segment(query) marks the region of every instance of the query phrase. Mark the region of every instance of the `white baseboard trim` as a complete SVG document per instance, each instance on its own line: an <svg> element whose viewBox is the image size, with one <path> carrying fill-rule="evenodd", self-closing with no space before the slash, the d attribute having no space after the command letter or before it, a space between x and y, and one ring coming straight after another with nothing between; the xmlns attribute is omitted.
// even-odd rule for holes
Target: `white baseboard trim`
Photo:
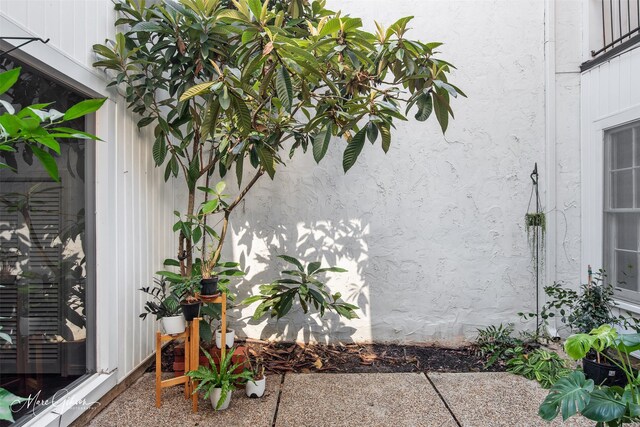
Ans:
<svg viewBox="0 0 640 427"><path fill-rule="evenodd" d="M117 384L117 370L108 374L100 373L94 374L79 385L66 393L62 396L59 391L57 398L48 407L37 415L22 425L25 427L67 427L83 413L87 410Z"/></svg>

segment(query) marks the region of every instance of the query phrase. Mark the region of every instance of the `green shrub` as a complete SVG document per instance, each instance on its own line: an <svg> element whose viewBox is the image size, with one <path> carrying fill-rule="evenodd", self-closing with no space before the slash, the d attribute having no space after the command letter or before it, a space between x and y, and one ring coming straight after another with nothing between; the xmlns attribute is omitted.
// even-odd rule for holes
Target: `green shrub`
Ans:
<svg viewBox="0 0 640 427"><path fill-rule="evenodd" d="M554 352L550 352L540 348L533 350L532 352L526 353L522 347L517 347L505 353L512 358L507 361L507 371L517 375L521 375L528 379L537 381L543 388L547 389L551 387L561 378L568 375L572 371L567 367L567 362Z"/></svg>
<svg viewBox="0 0 640 427"><path fill-rule="evenodd" d="M522 340L516 338L512 336L514 329L513 324L510 323L506 325L501 324L497 326L492 325L485 328L477 329L478 333L475 344L477 354L487 359L485 366L486 369L499 361L504 362L509 358L505 353L510 349L523 344Z"/></svg>

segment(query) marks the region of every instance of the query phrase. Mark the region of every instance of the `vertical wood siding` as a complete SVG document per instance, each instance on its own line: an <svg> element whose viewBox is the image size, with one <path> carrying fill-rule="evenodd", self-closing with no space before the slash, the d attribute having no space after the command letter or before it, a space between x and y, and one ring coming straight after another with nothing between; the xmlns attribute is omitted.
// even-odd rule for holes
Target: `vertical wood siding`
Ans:
<svg viewBox="0 0 640 427"><path fill-rule="evenodd" d="M590 264L595 267L603 265L603 158L604 154L603 139L605 130L633 121L640 120L640 48L635 48L584 72L581 78L581 137L582 201L582 252L583 276L586 275L586 265ZM583 284L587 277L582 277Z"/></svg>
<svg viewBox="0 0 640 427"><path fill-rule="evenodd" d="M96 160L98 172L96 193L98 225L97 235L98 259L98 293L97 310L103 314L98 316L98 369L107 371L117 366L119 380L123 378L154 352L153 336L156 325L150 320L143 321L137 317L142 312L145 298L137 289L152 283L154 272L160 269L162 261L174 252L171 226L174 201L172 187L164 183L161 171L154 166L151 154L151 130L138 131L135 118L127 111L124 99L112 93L110 102L104 106L107 112L98 117L107 117L96 124L98 134L106 141L99 147ZM50 39L49 45L90 71L95 58L91 50L92 45L113 37L115 16L111 0L0 0L0 14L37 36ZM102 92L107 82L106 78L102 87L90 88ZM106 354L111 354L114 360L107 361ZM103 76L99 71L90 72Z"/></svg>

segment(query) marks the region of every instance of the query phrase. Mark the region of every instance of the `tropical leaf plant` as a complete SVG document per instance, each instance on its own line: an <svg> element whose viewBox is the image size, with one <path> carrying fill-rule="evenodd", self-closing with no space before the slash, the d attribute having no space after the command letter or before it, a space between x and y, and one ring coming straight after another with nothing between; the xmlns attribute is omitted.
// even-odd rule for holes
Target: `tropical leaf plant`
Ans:
<svg viewBox="0 0 640 427"><path fill-rule="evenodd" d="M593 379L586 379L581 371L574 371L567 376L558 380L552 387L549 394L539 408L539 414L543 419L551 421L561 412L563 420L580 413L586 418L597 422L596 426L619 426L640 421L640 377L634 370L629 354L640 349L640 334L629 334L619 335L611 325L602 325L587 334L578 334L570 336L565 343L565 349L570 357L577 360L586 356L589 351L596 351L613 364L619 367L625 374L628 383L624 388L616 386L611 387L594 385ZM613 357L608 355L607 350L616 352L617 356Z"/></svg>
<svg viewBox="0 0 640 427"><path fill-rule="evenodd" d="M309 263L306 268L301 261L294 257L286 255L277 256L296 268L286 269L281 273L284 277L269 284L261 285L259 289L259 294L246 298L242 303L248 305L260 301L252 317L257 320L268 314L279 319L289 313L296 300L306 315L312 308L318 312L322 318L327 310L335 311L338 315L347 319L359 318L355 311L358 307L343 301L340 293L331 294L325 284L317 276L327 272L341 273L348 271L338 267L322 267L319 261Z"/></svg>
<svg viewBox="0 0 640 427"><path fill-rule="evenodd" d="M42 103L25 107L17 111L10 102L0 99L0 112L4 109L4 113L0 117L0 169L13 169L4 160L3 154L15 153L20 146L35 156L53 180L59 181L59 173L55 157L61 153L60 139L76 139L99 140L95 135L63 126L68 122L97 111L107 99L90 99L82 101L72 106L65 112L61 112L49 107L51 103ZM18 81L21 71L19 67L0 73L0 95L7 93Z"/></svg>

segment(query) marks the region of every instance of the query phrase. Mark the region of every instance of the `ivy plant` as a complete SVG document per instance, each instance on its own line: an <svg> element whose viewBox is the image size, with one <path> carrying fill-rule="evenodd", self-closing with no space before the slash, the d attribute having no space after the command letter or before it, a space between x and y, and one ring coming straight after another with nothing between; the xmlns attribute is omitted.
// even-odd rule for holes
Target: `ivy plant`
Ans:
<svg viewBox="0 0 640 427"><path fill-rule="evenodd" d="M59 139L80 139L99 140L94 135L64 126L68 122L79 118L96 111L102 106L106 99L90 99L82 101L72 106L65 112L61 112L49 107L52 103L41 103L25 107L17 111L11 103L6 100L0 99L0 106L5 111L0 117L0 168L7 168L12 169L1 157L2 153L15 153L19 145L23 146L37 158L52 179L59 182L59 174L55 156L60 154L61 150ZM0 96L8 92L18 81L21 70L19 67L0 73Z"/></svg>
<svg viewBox="0 0 640 427"><path fill-rule="evenodd" d="M464 95L448 78L452 65L440 58L437 50L442 43L407 39L411 17L402 18L387 27L377 23L375 33L364 30L361 19L327 9L325 1L191 0L156 2L150 5L134 0L118 1L115 7L120 16L114 25L124 29L112 39L92 47L100 59L93 65L109 72L113 79L110 84L124 95L131 110L139 115L138 127L153 127L153 157L157 166L164 168L165 179L182 178L188 200L184 215L186 226L178 229L177 259L181 276L192 275L195 257L194 231L188 220L196 217L198 185L203 183L205 201L209 194L211 175L235 174L240 188L228 203L217 205L204 215L219 215L220 229L214 234L209 229L200 239L198 248L205 253L209 240L215 244L210 254L202 257L212 266L218 262L232 212L262 176L272 177L299 152L310 152L318 163L323 159L333 143L343 145L343 171L352 170L367 141L389 151L396 122L407 120L411 108L416 121L424 121L434 114L444 133L453 114L450 99Z"/></svg>

